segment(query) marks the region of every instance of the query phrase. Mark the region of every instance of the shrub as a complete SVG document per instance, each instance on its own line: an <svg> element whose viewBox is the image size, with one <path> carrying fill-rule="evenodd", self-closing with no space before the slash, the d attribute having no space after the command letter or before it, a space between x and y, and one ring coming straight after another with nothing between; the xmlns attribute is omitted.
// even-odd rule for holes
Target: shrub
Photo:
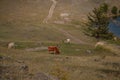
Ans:
<svg viewBox="0 0 120 80"><path fill-rule="evenodd" d="M112 14L116 15L118 11L118 8L115 6L113 6L111 12Z"/></svg>

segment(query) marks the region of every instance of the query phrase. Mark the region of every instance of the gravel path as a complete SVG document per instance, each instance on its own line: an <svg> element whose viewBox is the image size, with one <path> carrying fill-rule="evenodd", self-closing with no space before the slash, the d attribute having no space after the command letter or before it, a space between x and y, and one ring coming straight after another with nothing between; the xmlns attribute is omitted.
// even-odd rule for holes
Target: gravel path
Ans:
<svg viewBox="0 0 120 80"><path fill-rule="evenodd" d="M55 0L51 0L53 3L49 10L48 16L43 20L43 23L47 23L49 19L53 18L52 17L57 4L57 1Z"/></svg>

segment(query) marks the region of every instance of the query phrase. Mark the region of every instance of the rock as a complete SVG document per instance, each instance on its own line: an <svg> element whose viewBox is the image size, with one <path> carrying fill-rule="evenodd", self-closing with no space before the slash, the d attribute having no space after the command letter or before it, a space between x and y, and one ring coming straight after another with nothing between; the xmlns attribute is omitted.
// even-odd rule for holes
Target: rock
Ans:
<svg viewBox="0 0 120 80"><path fill-rule="evenodd" d="M59 80L59 79L53 76L51 76L45 73L40 72L36 74L35 74L32 79L33 80Z"/></svg>
<svg viewBox="0 0 120 80"><path fill-rule="evenodd" d="M96 76L98 76L98 78L106 78L106 75L104 74L100 74Z"/></svg>
<svg viewBox="0 0 120 80"><path fill-rule="evenodd" d="M87 53L90 54L93 52L90 50L86 50Z"/></svg>
<svg viewBox="0 0 120 80"><path fill-rule="evenodd" d="M0 56L0 60L4 59L2 58L4 57Z"/></svg>
<svg viewBox="0 0 120 80"><path fill-rule="evenodd" d="M23 64L25 65L20 66L20 70L28 72L29 69L27 65Z"/></svg>
<svg viewBox="0 0 120 80"><path fill-rule="evenodd" d="M95 62L99 62L101 60L99 59L94 59Z"/></svg>
<svg viewBox="0 0 120 80"><path fill-rule="evenodd" d="M48 76L43 73L38 73L34 75L33 80L50 80Z"/></svg>

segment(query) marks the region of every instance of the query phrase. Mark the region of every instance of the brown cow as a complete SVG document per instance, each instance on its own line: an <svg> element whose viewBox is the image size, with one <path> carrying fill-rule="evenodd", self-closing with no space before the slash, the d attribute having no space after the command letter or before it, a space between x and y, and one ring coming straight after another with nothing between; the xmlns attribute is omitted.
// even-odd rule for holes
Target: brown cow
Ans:
<svg viewBox="0 0 120 80"><path fill-rule="evenodd" d="M51 52L55 54L60 54L58 47L54 46L50 46L49 45L48 50L50 54Z"/></svg>

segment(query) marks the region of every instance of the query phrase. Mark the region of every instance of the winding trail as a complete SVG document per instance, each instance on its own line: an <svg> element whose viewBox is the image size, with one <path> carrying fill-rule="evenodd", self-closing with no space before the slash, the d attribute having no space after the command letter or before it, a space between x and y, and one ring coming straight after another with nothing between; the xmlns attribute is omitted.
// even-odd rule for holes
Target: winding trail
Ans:
<svg viewBox="0 0 120 80"><path fill-rule="evenodd" d="M71 34L65 30L60 28L56 28L54 25L53 28L54 28L66 36L66 37L71 39L74 43L80 44L84 44L91 45L79 39Z"/></svg>
<svg viewBox="0 0 120 80"><path fill-rule="evenodd" d="M52 18L55 8L57 4L57 1L55 0L51 0L53 3L49 10L48 16L43 20L43 23L48 23L48 20Z"/></svg>

